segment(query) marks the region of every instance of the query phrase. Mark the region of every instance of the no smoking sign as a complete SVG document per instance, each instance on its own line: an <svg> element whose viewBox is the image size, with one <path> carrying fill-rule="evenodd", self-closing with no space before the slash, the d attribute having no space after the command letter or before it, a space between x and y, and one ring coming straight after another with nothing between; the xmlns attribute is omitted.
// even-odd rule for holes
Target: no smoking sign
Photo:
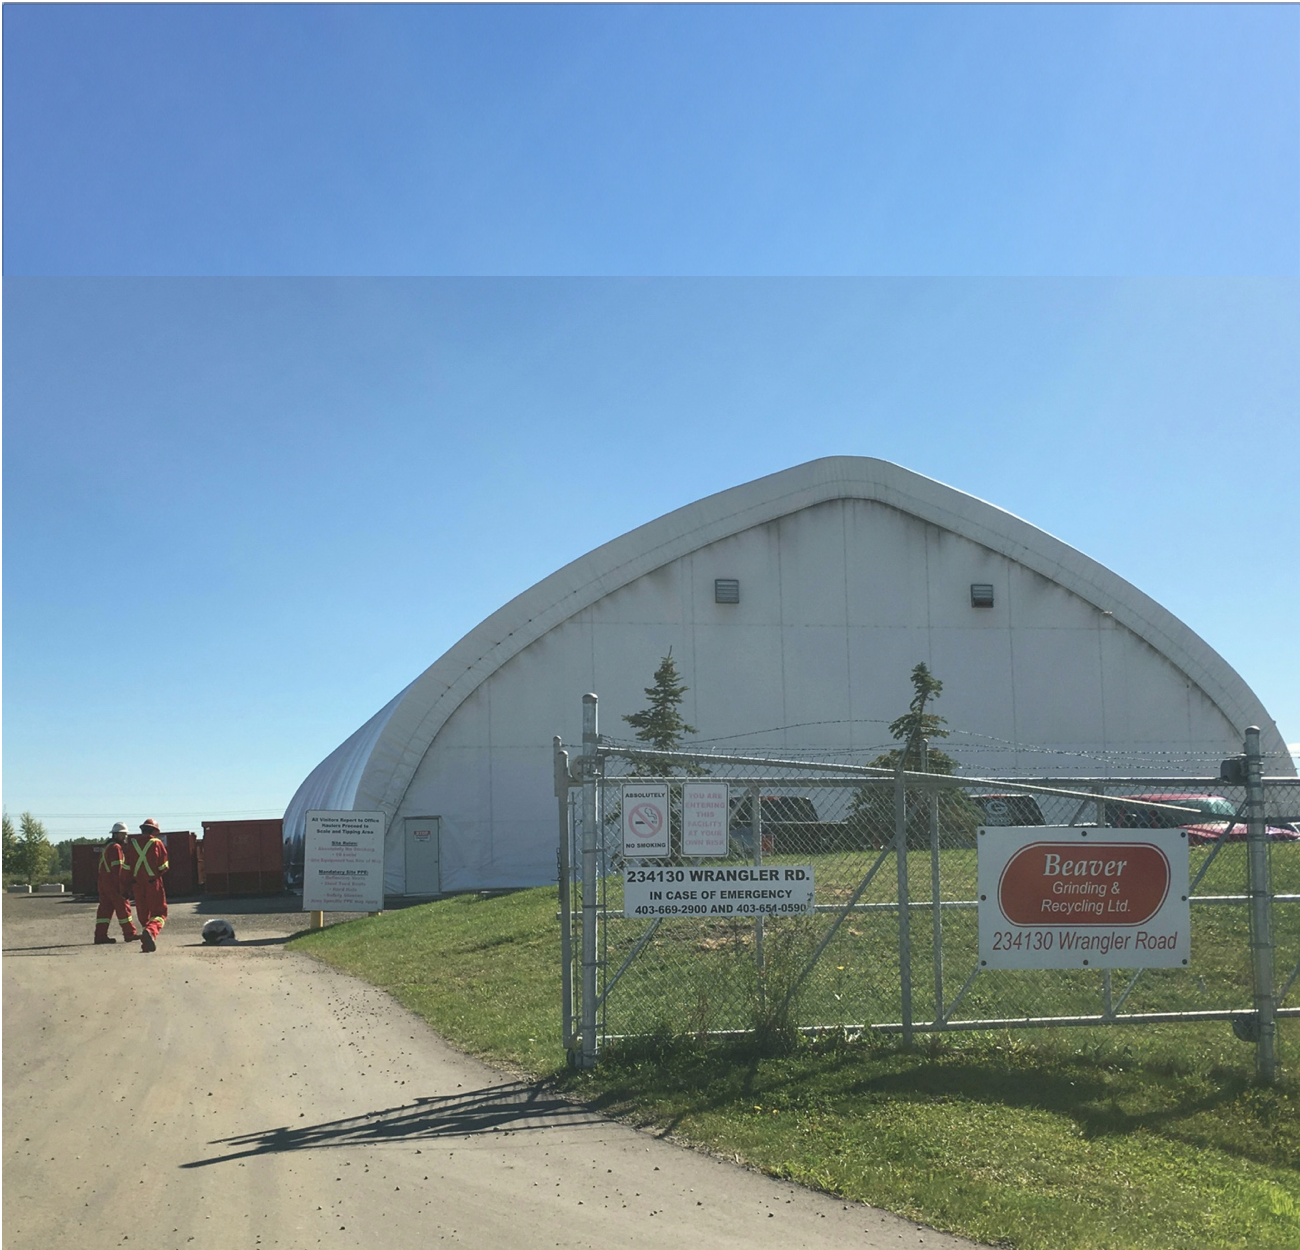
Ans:
<svg viewBox="0 0 1300 1250"><path fill-rule="evenodd" d="M669 831L669 788L666 782L646 784L626 784L622 786L622 852L625 857L667 856L670 852Z"/></svg>

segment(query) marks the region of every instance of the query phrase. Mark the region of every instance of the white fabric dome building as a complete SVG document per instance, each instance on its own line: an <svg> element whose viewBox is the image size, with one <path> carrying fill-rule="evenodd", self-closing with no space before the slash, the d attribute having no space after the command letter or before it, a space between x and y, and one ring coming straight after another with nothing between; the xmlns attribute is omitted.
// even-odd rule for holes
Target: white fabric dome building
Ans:
<svg viewBox="0 0 1300 1250"><path fill-rule="evenodd" d="M867 458L833 457L810 462L701 499L604 544L525 591L472 630L317 766L285 810L286 853L300 863L304 815L313 809L382 811L386 819L385 890L394 896L546 883L555 879L557 830L552 770L552 736L579 743L582 694L598 693L604 732L631 736L620 717L641 708L656 665L670 649L689 691L681 711L703 741L758 752L822 750L860 763L889 745L885 725L907 707L910 669L922 659L944 683L941 711L954 734L943 745L973 775L1214 775L1220 759L1240 752L1244 728L1258 724L1269 771L1290 775L1295 769L1272 719L1236 671L1186 626L1119 576L1035 527L985 502L889 463Z"/></svg>

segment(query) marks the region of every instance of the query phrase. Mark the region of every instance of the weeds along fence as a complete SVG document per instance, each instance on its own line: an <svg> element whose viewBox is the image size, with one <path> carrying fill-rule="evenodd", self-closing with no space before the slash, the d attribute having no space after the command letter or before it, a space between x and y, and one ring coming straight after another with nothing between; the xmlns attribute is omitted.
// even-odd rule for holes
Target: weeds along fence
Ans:
<svg viewBox="0 0 1300 1250"><path fill-rule="evenodd" d="M1257 733L1220 778L975 779L787 759L638 749L599 738L594 696L588 696L582 753L572 755L555 739L559 842L564 1040L575 1066L590 1066L610 1040L651 1035L753 1035L780 1043L803 1031L882 1032L901 1036L969 1030L1218 1021L1256 1048L1257 1070L1266 1081L1279 1074L1275 1020L1300 1013L1300 782L1261 776ZM1122 955L1091 950L1056 956L1071 967L991 968L980 943L980 859L1016 827L1033 826L1048 837L1085 837L1096 829L1170 829L1187 838L1186 877L1169 884L1175 904L1184 896L1191 949L1175 966L1124 967ZM656 854L624 855L624 796L624 785L659 787L666 802L666 841ZM726 785L711 854L682 853L684 786L702 782ZM1016 942L1024 934L1010 930L996 941ZM810 882L783 880L803 868Z"/></svg>

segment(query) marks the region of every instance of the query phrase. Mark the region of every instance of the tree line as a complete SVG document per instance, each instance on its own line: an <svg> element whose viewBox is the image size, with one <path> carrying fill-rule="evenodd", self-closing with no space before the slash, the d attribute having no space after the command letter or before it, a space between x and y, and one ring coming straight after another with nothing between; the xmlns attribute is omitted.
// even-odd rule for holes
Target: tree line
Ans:
<svg viewBox="0 0 1300 1250"><path fill-rule="evenodd" d="M72 847L79 843L96 842L102 839L69 839L51 845L44 824L29 812L23 812L16 827L7 813L3 813L3 844L0 850L0 869L6 878L23 882L29 885L37 885L51 875L62 876L71 872Z"/></svg>

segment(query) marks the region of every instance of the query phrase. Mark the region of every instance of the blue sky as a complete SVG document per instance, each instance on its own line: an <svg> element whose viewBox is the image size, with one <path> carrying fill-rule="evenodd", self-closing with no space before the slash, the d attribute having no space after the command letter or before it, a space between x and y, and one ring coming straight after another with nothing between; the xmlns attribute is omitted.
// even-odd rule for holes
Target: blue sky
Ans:
<svg viewBox="0 0 1300 1250"><path fill-rule="evenodd" d="M858 275L1292 274L1299 272L1300 13L1294 6L964 5L949 6L7 5L4 9L5 274L346 275Z"/></svg>
<svg viewBox="0 0 1300 1250"><path fill-rule="evenodd" d="M1295 466L1300 445L1300 11L1290 7L675 7L11 6L4 7L5 806L42 815L55 838L157 813L168 828L235 814L277 814L315 762L481 618L564 562L674 506L822 454L878 455L1004 506L1110 566L1185 620L1245 676L1293 743L1300 740Z"/></svg>

